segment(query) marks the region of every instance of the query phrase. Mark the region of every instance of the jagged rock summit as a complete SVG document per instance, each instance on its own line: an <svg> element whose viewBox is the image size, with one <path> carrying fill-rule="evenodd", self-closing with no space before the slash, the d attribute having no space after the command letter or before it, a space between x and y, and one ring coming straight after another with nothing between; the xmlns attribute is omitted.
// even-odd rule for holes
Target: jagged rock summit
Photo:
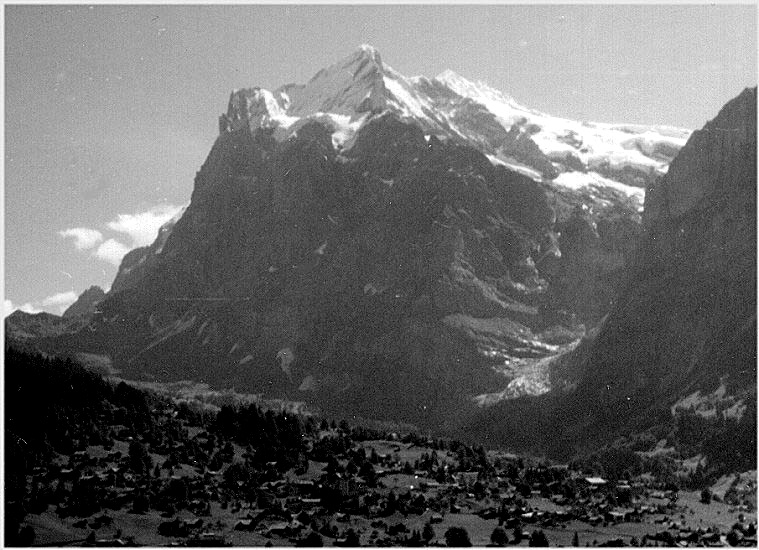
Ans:
<svg viewBox="0 0 759 550"><path fill-rule="evenodd" d="M103 289L98 286L91 286L82 293L73 304L64 311L62 316L65 318L80 317L85 317L94 314L95 310L97 304L104 299L106 294Z"/></svg>
<svg viewBox="0 0 759 550"><path fill-rule="evenodd" d="M349 57L317 73L306 85L287 85L273 91L253 87L235 91L219 121L219 135L197 176L189 206L161 229L154 244L128 253L110 290L87 327L75 334L51 335L37 341L40 348L106 354L122 375L163 381L193 379L307 403L329 413L407 421L439 429L485 405L524 395L539 395L550 390L549 358L572 349L607 313L641 235L640 211L645 186L660 176L689 133L683 130L573 122L530 111L498 91L447 72L433 79L405 77L387 66L372 47L363 46Z"/></svg>
<svg viewBox="0 0 759 550"><path fill-rule="evenodd" d="M384 63L376 49L363 44L349 57L320 71L305 85L288 84L273 91L257 88L236 90L231 95L227 113L219 118L221 132L236 130L243 126L273 129L276 140L286 140L308 121L318 120L331 125L333 144L339 148L350 148L357 132L376 115L389 111L406 120L413 120L429 135L457 139L476 147L488 155L492 162L502 163L531 177L555 180L556 184L572 188L604 186L643 196L642 189L664 173L668 164L688 137L690 131L671 127L579 122L558 118L521 106L514 99L482 82L473 82L449 70L432 79L425 77L405 77Z"/></svg>

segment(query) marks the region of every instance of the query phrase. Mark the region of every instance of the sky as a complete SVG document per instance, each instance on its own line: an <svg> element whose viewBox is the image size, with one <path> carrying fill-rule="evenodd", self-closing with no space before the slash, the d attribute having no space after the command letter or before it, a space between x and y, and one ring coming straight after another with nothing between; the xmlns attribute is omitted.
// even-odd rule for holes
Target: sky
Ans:
<svg viewBox="0 0 759 550"><path fill-rule="evenodd" d="M757 85L756 7L752 5L587 5L265 6L113 6L59 5L51 6L4 6L5 58L4 257L5 315L15 308L60 314L84 289L96 284L108 290L125 251L152 242L160 225L190 200L194 178L218 134L217 121L233 88L257 86L272 89L289 82L306 82L319 70L349 55L361 43L376 46L384 62L406 76L423 75L433 77L448 68L472 80L481 80L515 98L520 104L558 116L582 120L658 124L698 129L744 88Z"/></svg>

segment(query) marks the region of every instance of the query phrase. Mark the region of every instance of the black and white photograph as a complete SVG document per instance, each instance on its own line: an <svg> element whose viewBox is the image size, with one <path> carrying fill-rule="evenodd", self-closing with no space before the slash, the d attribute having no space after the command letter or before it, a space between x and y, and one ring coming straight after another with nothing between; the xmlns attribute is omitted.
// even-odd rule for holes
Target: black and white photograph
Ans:
<svg viewBox="0 0 759 550"><path fill-rule="evenodd" d="M8 547L757 547L757 1L739 3L243 4L3 4L3 316L2 545Z"/></svg>

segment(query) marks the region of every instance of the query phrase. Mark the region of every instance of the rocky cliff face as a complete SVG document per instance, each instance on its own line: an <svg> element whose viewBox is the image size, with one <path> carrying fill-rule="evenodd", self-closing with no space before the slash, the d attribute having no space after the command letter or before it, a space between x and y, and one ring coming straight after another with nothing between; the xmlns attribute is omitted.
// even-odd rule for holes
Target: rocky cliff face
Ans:
<svg viewBox="0 0 759 550"><path fill-rule="evenodd" d="M65 318L82 317L88 317L95 313L96 305L105 298L105 292L98 286L91 286L80 295L74 303L65 310L62 316Z"/></svg>
<svg viewBox="0 0 759 550"><path fill-rule="evenodd" d="M174 227L152 269L139 273L138 285L121 276L122 291L113 293L102 305L96 331L133 336L132 342L119 338L118 367L135 373L152 372L159 361L171 378L190 377L315 400L322 408L336 402L362 414L376 416L387 410L406 420L438 414L508 381L496 371L504 355L542 357L556 349L539 336L548 321L541 311L547 285L533 259L551 252L550 230L555 216L544 191L528 178L491 164L483 154L465 146L426 139L421 129L389 115L374 120L360 133L352 149L339 156L332 145L329 129L319 124L305 125L292 139L281 143L246 128L223 134L198 175L191 205ZM571 341L578 327L570 325L563 343ZM502 317L498 330L480 325Z"/></svg>
<svg viewBox="0 0 759 550"><path fill-rule="evenodd" d="M599 335L588 362L598 373L588 385L610 385L610 392L648 399L715 389L721 380L738 392L755 385L756 303L756 88L748 89L727 104L715 118L692 136L658 186L647 197L645 215L646 235L619 301Z"/></svg>
<svg viewBox="0 0 759 550"><path fill-rule="evenodd" d="M658 177L688 132L678 130L574 123L527 110L499 92L447 72L434 79L407 79L384 64L375 50L365 46L346 59L318 73L306 85L287 85L272 92L255 87L234 92L219 122L220 135L196 177L192 200L183 215L163 227L154 245L127 254L111 289L91 324L74 338L47 341L48 346L105 350L123 375L168 380L193 379L312 403L327 412L409 421L428 427L442 427L481 404L546 391L552 386L546 360L571 348L606 313L640 235L641 185ZM626 183L609 175L631 172L637 175Z"/></svg>
<svg viewBox="0 0 759 550"><path fill-rule="evenodd" d="M517 437L527 446L560 449L610 442L613 438L671 422L670 409L684 403L697 403L708 394L739 411L756 401L756 88L747 90L725 105L718 116L691 137L659 184L649 190L644 213L645 235L628 268L629 274L610 313L595 336L553 365L556 379L571 373L568 393L547 396L542 402L514 404L488 413L481 420L502 438ZM534 430L545 428L554 440L523 436L533 429L511 426L507 416L534 410ZM562 419L547 428L550 417Z"/></svg>

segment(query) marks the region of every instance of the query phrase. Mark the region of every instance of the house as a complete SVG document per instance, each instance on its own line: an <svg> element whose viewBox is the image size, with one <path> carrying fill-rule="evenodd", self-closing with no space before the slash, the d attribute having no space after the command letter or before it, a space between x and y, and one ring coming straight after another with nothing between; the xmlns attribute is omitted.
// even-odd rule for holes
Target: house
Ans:
<svg viewBox="0 0 759 550"><path fill-rule="evenodd" d="M352 478L348 479L340 479L337 488L342 498L351 498L360 495L363 491L364 483L360 482L358 478Z"/></svg>
<svg viewBox="0 0 759 550"><path fill-rule="evenodd" d="M301 505L305 508L311 508L322 505L321 504L321 499L319 498L301 498L300 501Z"/></svg>
<svg viewBox="0 0 759 550"><path fill-rule="evenodd" d="M603 487L607 484L606 480L600 477L586 477L582 479L587 486L594 489L598 488Z"/></svg>
<svg viewBox="0 0 759 550"><path fill-rule="evenodd" d="M268 536L276 536L285 537L289 536L292 531L290 524L285 522L278 522L269 526L266 532Z"/></svg>
<svg viewBox="0 0 759 550"><path fill-rule="evenodd" d="M255 522L251 519L242 519L237 522L234 527L234 530L247 531L253 531L255 527Z"/></svg>
<svg viewBox="0 0 759 550"><path fill-rule="evenodd" d="M474 471L468 471L466 472L460 472L455 476L457 481L460 483L463 483L467 485L473 485L477 480L480 472Z"/></svg>
<svg viewBox="0 0 759 550"><path fill-rule="evenodd" d="M186 524L178 518L173 519L175 520L163 522L159 525L158 531L159 535L170 537L180 537L187 536L188 532L188 529Z"/></svg>
<svg viewBox="0 0 759 550"><path fill-rule="evenodd" d="M604 516L606 521L618 523L622 522L627 521L627 514L622 512L612 511L607 511Z"/></svg>

